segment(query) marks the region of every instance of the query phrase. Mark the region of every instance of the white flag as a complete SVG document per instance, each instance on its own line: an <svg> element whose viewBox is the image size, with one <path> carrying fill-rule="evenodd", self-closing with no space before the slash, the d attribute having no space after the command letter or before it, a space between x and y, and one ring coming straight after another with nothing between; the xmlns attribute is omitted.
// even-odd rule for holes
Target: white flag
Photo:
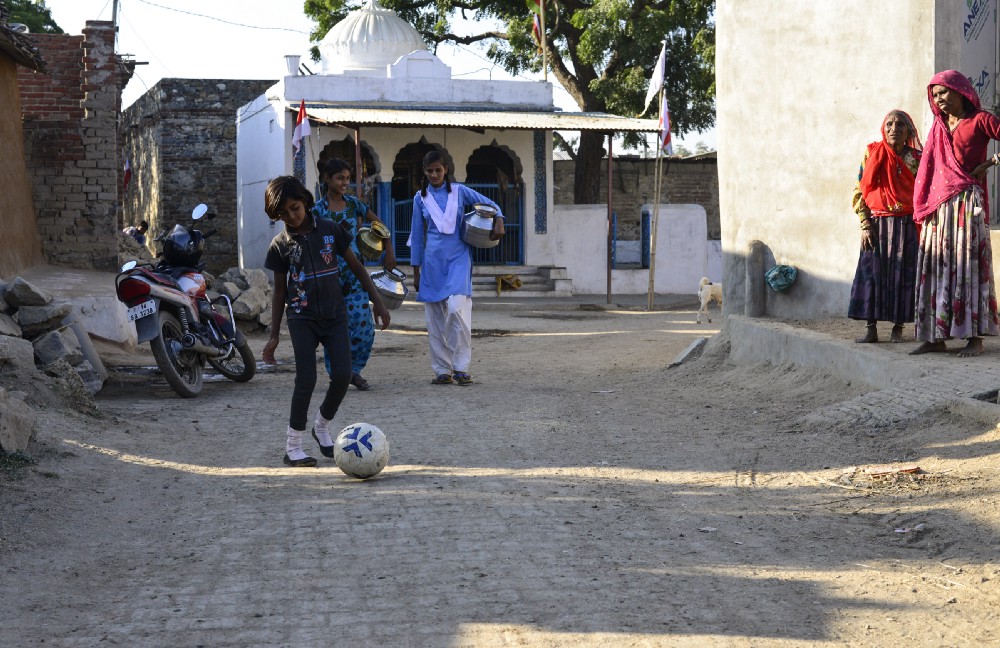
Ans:
<svg viewBox="0 0 1000 648"><path fill-rule="evenodd" d="M659 57L653 71L647 92L642 112L648 108L651 102L662 87L664 83L665 69L666 41L664 41Z"/></svg>

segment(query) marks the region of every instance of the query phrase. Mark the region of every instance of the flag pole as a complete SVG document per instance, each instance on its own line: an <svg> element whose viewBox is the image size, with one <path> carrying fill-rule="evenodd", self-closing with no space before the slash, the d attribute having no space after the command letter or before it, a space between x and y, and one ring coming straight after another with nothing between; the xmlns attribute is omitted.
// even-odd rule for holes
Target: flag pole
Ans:
<svg viewBox="0 0 1000 648"><path fill-rule="evenodd" d="M545 0L540 0L540 8L541 32L540 36L542 41L543 65L543 81L547 82L547 41L545 27Z"/></svg>
<svg viewBox="0 0 1000 648"><path fill-rule="evenodd" d="M654 189L655 197L651 229L650 262L647 295L647 310L653 310L655 291L654 286L657 234L662 185L662 159L663 149L662 132L657 132L657 154L655 166L655 176ZM665 99L665 90L661 87L660 94L660 111L662 116L662 106Z"/></svg>

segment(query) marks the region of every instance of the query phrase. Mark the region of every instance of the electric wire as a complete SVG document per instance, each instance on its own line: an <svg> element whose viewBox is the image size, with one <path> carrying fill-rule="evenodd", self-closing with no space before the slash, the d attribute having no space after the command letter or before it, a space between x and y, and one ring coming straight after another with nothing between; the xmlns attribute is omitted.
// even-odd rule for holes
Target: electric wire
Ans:
<svg viewBox="0 0 1000 648"><path fill-rule="evenodd" d="M245 28L262 30L277 31L285 31L303 34L308 34L309 32L296 29L280 27L269 27L250 25L226 20L212 16L174 8L154 3L147 0L137 0L140 2L147 5L184 14L216 21L226 24Z"/></svg>

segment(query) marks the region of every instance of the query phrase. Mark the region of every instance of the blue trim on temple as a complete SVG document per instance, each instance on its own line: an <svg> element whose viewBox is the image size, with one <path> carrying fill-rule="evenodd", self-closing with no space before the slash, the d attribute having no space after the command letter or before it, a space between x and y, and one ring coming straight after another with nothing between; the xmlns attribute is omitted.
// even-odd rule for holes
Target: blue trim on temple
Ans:
<svg viewBox="0 0 1000 648"><path fill-rule="evenodd" d="M547 186L546 137L549 131L537 130L534 133L534 162L535 166L534 179L535 214L534 230L536 234L547 234Z"/></svg>

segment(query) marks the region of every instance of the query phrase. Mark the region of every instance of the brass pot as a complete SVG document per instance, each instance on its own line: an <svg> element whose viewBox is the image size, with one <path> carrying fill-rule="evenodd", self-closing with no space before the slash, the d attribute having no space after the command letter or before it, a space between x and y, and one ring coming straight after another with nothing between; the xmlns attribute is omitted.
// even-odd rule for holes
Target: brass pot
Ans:
<svg viewBox="0 0 1000 648"><path fill-rule="evenodd" d="M388 228L383 224L379 222L374 222L368 227L361 227L358 231L357 242L358 248L363 257L370 260L378 260L382 255L385 250L384 240L388 239L390 235Z"/></svg>

